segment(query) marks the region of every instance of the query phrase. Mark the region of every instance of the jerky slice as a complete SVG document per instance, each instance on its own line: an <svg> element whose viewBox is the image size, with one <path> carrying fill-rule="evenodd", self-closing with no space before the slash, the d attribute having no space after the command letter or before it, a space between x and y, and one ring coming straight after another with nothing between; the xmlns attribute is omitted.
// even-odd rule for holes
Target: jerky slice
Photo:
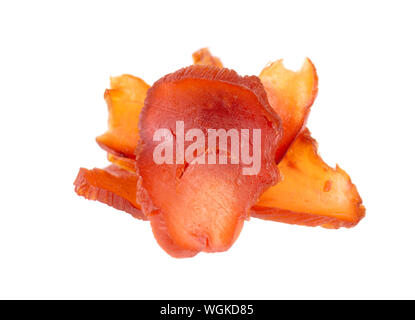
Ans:
<svg viewBox="0 0 415 320"><path fill-rule="evenodd" d="M274 158L280 134L279 118L270 108L263 86L257 77L241 77L233 71L210 66L191 66L164 77L155 83L148 92L144 107L140 116L140 141L137 148L138 200L144 213L151 221L154 234L160 245L171 255L177 257L186 257L194 255L201 251L212 252L227 250L237 238L251 207L266 188L276 183L278 179L278 171ZM227 152L220 146L212 150L205 147L199 156L206 158L210 155L228 155L228 164L202 164L194 159L190 162L181 162L175 159L174 163L156 164L152 155L160 142L153 140L155 132L159 129L165 130L166 140L171 139L174 146L182 138L177 130L177 121L183 121L185 133L194 128L201 129L207 142L208 129L238 130L249 129L250 135L248 145L253 146L253 129L261 129L260 169L256 175L242 175L243 164L231 164L229 154L231 139L227 139ZM184 151L190 145L194 141L184 141Z"/></svg>

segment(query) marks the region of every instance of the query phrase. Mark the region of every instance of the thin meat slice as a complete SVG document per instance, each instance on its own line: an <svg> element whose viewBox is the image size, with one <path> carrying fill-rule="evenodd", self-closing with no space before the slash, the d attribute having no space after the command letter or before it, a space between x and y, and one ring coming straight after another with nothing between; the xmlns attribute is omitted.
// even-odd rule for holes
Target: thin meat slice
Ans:
<svg viewBox="0 0 415 320"><path fill-rule="evenodd" d="M135 149L139 138L138 125L139 115L144 104L144 102L149 85L139 78L129 75L124 75L111 78L111 89L106 90L104 96L108 106L108 129L106 133L96 138L97 143L105 150L114 155L131 159L135 159Z"/></svg>
<svg viewBox="0 0 415 320"><path fill-rule="evenodd" d="M329 167L319 156L317 143L310 135L308 129L304 128L310 108L317 94L318 80L315 69L310 60L306 59L302 69L296 72L286 69L280 59L263 70L260 77L265 87L271 105L280 116L284 127L282 142L276 156L277 161L285 154L278 166L282 177L281 182L269 188L261 197L259 202L253 207L252 216L268 220L310 226L322 226L328 228L353 227L365 216L365 209L356 188L352 183L348 174L338 167L334 169ZM288 146L288 152L284 152Z"/></svg>
<svg viewBox="0 0 415 320"><path fill-rule="evenodd" d="M218 57L213 56L210 52L208 48L202 48L192 54L194 64L197 65L210 65L215 66L220 68L224 67L221 61Z"/></svg>
<svg viewBox="0 0 415 320"><path fill-rule="evenodd" d="M317 95L318 89L318 79L315 67L311 61L307 58L299 71L293 71L285 68L282 60L278 60L263 69L259 76L266 90L269 102L272 107L281 118L283 130L283 136L275 157L278 164L281 160L291 144L304 127L311 107Z"/></svg>
<svg viewBox="0 0 415 320"><path fill-rule="evenodd" d="M112 163L117 166L132 173L136 175L136 163L135 159L132 159L116 155L117 154L108 153L107 155L107 159Z"/></svg>
<svg viewBox="0 0 415 320"><path fill-rule="evenodd" d="M351 227L355 226L365 215L365 210L358 192L347 173L338 167L334 168L329 167L319 156L317 143L306 128L297 138L288 151L278 167L283 178L277 185L271 187L262 194L258 203L253 207L252 216L263 219L293 224L312 226L320 226L328 228Z"/></svg>
<svg viewBox="0 0 415 320"><path fill-rule="evenodd" d="M74 183L75 187L75 192L80 196L82 196L89 200L99 201L117 209L123 211L130 213L134 217L140 219L146 219L142 213L140 205L136 202L137 178L136 174L124 170L115 165L111 165L103 169L95 168L91 170L80 168L78 175Z"/></svg>
<svg viewBox="0 0 415 320"><path fill-rule="evenodd" d="M140 116L140 140L137 150L137 172L139 176L137 195L144 214L150 219L155 237L165 251L175 257L190 257L201 251L210 252L224 251L231 247L241 231L244 220L249 217L250 208L254 205L264 190L278 181L278 171L274 158L280 134L279 118L269 106L263 86L257 77L241 77L233 71L210 66L191 66L164 77L155 83L148 92L144 107ZM244 145L249 146L251 153L255 143L253 139L253 129L261 129L260 167L256 175L243 175L244 168L249 167L242 163L231 163L237 154L231 150L231 138L223 144L217 143L216 147L207 147L208 129L234 129L240 133L242 129L249 129L249 140L245 140ZM200 129L206 142L193 159L181 158L182 153L199 138L184 142L184 149L175 147L182 141L184 133L188 134L193 128ZM168 141L173 143L175 156L172 163L155 162L154 153L161 143L168 145ZM226 158L226 164L207 164L209 156L219 161L218 154ZM183 123L183 133L178 128L178 121ZM154 138L156 132L163 132L162 137ZM203 157L205 164L199 163ZM168 153L166 148L164 155Z"/></svg>

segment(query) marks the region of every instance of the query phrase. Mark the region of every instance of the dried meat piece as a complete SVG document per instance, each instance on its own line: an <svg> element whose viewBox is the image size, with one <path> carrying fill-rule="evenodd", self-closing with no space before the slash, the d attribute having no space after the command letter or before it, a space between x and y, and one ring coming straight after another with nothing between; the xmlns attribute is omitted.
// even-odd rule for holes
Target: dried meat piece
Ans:
<svg viewBox="0 0 415 320"><path fill-rule="evenodd" d="M347 173L338 167L334 168L329 167L319 156L317 143L306 128L297 138L288 151L278 167L283 178L277 185L271 187L262 194L258 203L253 207L252 216L263 219L293 224L312 226L322 226L327 228L354 227L365 216L365 210L358 192Z"/></svg>
<svg viewBox="0 0 415 320"><path fill-rule="evenodd" d="M104 97L107 103L109 116L108 121L108 129L106 133L96 138L97 143L105 150L114 155L128 158L135 159L135 148L139 139L138 124L139 115L144 104L144 102L149 85L139 78L129 75L124 75L111 78L111 89L106 89Z"/></svg>
<svg viewBox="0 0 415 320"><path fill-rule="evenodd" d="M314 66L307 58L301 70L294 72L285 68L280 59L262 70L260 77L266 90L271 105L280 116L284 130L282 142L276 156L277 161L285 154L278 166L282 176L282 181L268 189L261 197L259 202L253 208L252 216L259 218L287 223L330 228L351 227L355 225L364 217L365 209L356 188L351 182L348 174L338 167L332 169L318 156L317 143L310 135L309 131L304 128L310 108L317 94L318 78ZM293 144L291 140L297 136ZM288 150L285 155L287 146Z"/></svg>
<svg viewBox="0 0 415 320"><path fill-rule="evenodd" d="M210 65L215 66L223 69L223 65L221 61L218 57L213 56L210 52L208 48L203 48L193 53L192 58L193 56L193 61L195 65Z"/></svg>
<svg viewBox="0 0 415 320"><path fill-rule="evenodd" d="M104 169L95 168L91 170L80 168L78 175L74 183L75 187L75 192L80 196L82 196L89 200L99 201L117 209L123 211L130 213L134 217L140 219L145 219L140 206L136 201L136 194L137 178L136 174L124 170L114 165L110 165Z"/></svg>
<svg viewBox="0 0 415 320"><path fill-rule="evenodd" d="M155 83L148 92L144 107L140 116L140 141L137 149L138 199L144 213L151 221L154 235L164 250L174 257L190 257L201 251L210 252L225 251L234 243L252 206L264 190L278 181L278 172L274 158L280 134L279 118L268 104L266 94L261 83L257 77L241 77L233 71L210 66L191 66L164 77ZM257 175L242 175L243 163L229 163L235 154L229 155L231 139L225 145L207 148L204 144L197 157L189 161L181 161L181 148L176 148L174 163L157 164L154 159L154 150L159 147L160 141L154 141L155 134L160 129L164 136L163 142L170 141L175 146L182 141L184 133L188 134L192 128L202 129L202 136L208 141L207 133L209 129L237 130L250 129L249 141L245 141L245 145L253 146L253 129L261 129L260 168ZM217 159L217 154L225 156L228 164L207 164L210 155ZM177 129L177 121L183 121L183 133ZM193 141L184 141L184 151L193 143ZM205 165L198 162L202 157L206 161Z"/></svg>
<svg viewBox="0 0 415 320"><path fill-rule="evenodd" d="M133 159L128 158L112 154L113 153L108 153L107 155L107 159L112 163L117 166L134 174L136 174L136 161Z"/></svg>
<svg viewBox="0 0 415 320"><path fill-rule="evenodd" d="M311 61L307 58L299 71L293 71L285 68L282 60L278 60L264 68L259 76L266 90L269 102L281 119L283 128L283 136L279 147L276 153L276 159L277 163L281 160L291 144L305 125L310 109L316 97L318 90L318 79L315 67Z"/></svg>

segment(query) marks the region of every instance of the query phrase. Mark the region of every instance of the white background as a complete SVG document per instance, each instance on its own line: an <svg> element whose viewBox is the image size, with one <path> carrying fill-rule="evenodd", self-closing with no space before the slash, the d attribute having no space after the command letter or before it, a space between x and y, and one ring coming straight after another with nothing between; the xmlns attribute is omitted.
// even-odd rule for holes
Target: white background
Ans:
<svg viewBox="0 0 415 320"><path fill-rule="evenodd" d="M1 136L0 275L0 298L275 298L415 298L414 133L414 88L415 84L414 7L410 1L304 2L210 1L47 1L2 1L0 5L0 132ZM227 65L242 74L258 74L267 62L285 57L287 67L298 68L306 55L315 63L319 76L319 94L311 113L308 126L319 143L322 156L331 165L337 163L349 173L356 184L367 208L367 217L354 229L328 230L254 220L247 222L237 242L228 252L219 254L200 254L193 259L175 260L161 250L154 239L149 224L102 204L85 200L75 195L72 184L80 166L89 168L106 166L106 155L95 143L94 138L106 130L107 112L102 92L109 86L109 76L129 73L142 77L150 84L165 74L192 63L191 52L206 46Z"/></svg>

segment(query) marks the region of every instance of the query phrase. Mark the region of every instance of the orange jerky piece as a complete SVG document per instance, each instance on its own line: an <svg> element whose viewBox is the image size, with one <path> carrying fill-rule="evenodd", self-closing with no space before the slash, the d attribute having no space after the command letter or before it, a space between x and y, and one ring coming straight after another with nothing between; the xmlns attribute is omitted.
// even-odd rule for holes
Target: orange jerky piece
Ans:
<svg viewBox="0 0 415 320"><path fill-rule="evenodd" d="M108 129L106 133L96 138L97 143L105 150L115 155L128 158L135 159L134 152L139 139L138 124L139 115L144 104L144 102L149 85L139 78L129 75L124 75L111 78L111 89L106 90L104 96L107 103L109 116L108 121Z"/></svg>
<svg viewBox="0 0 415 320"><path fill-rule="evenodd" d="M307 57L300 71L293 71L285 68L282 60L278 60L263 69L259 76L265 88L268 98L270 104L282 120L283 132L283 136L279 147L276 154L276 159L277 163L281 160L291 144L305 125L309 112L317 94L318 88L318 79L315 67Z"/></svg>
<svg viewBox="0 0 415 320"><path fill-rule="evenodd" d="M88 170L84 168L80 168L78 175L74 183L75 187L75 192L80 196L82 196L89 200L96 200L106 204L119 210L126 211L136 218L141 219L145 219L141 211L140 205L136 201L136 194L137 176L114 165L110 165L104 169L96 169Z"/></svg>
<svg viewBox="0 0 415 320"><path fill-rule="evenodd" d="M260 77L264 84L271 105L281 117L284 130L282 141L282 145L276 158L279 159L288 145L288 150L278 167L281 173L282 181L271 187L261 196L260 200L253 209L252 216L263 219L295 224L314 226L322 226L328 228L352 227L364 217L365 209L356 188L351 182L347 173L337 167L333 170L318 156L317 143L310 135L307 129L303 130L291 146L291 139L304 127L310 108L317 94L318 79L314 66L308 58L299 72L294 72L286 69L280 60L263 69Z"/></svg>
<svg viewBox="0 0 415 320"><path fill-rule="evenodd" d="M107 155L107 159L112 163L123 169L128 171L134 174L136 174L136 162L134 159L123 157L117 155L111 154L113 153L108 153Z"/></svg>
<svg viewBox="0 0 415 320"><path fill-rule="evenodd" d="M210 52L208 48L202 48L192 54L193 60L195 65L209 65L216 66L223 69L223 65L221 61L218 57L213 56Z"/></svg>
<svg viewBox="0 0 415 320"><path fill-rule="evenodd" d="M166 252L175 257L190 257L201 251L210 252L224 251L230 248L239 235L245 219L249 217L250 208L257 202L258 198L266 188L276 183L278 179L277 166L274 159L280 133L279 119L269 106L264 88L257 77L240 77L235 71L209 66L191 66L164 77L156 82L148 92L144 107L140 116L140 140L137 150L137 170L139 177L137 196L144 213L151 221L153 232L159 244ZM205 147L200 156L206 159L209 155L227 154L228 164L200 164L195 160L188 162L178 163L177 156L172 164L156 164L153 157L153 151L161 143L152 140L157 129L165 129L165 142L169 139L175 146L181 134L176 129L177 121L183 121L185 134L192 128L201 129L207 142L206 130L211 129L250 129L249 144L253 143L252 132L255 127L261 129L261 167L258 175L242 175L243 164L230 164L229 155L222 146L210 149ZM184 150L194 142L184 141ZM227 151L231 150L228 138Z"/></svg>
<svg viewBox="0 0 415 320"><path fill-rule="evenodd" d="M263 193L258 203L253 207L252 216L263 219L293 224L312 226L322 226L327 228L354 227L365 215L365 209L355 186L351 181L347 173L338 167L334 169L328 166L319 156L317 143L306 128L297 138L288 151L278 167L283 177L280 182Z"/></svg>

